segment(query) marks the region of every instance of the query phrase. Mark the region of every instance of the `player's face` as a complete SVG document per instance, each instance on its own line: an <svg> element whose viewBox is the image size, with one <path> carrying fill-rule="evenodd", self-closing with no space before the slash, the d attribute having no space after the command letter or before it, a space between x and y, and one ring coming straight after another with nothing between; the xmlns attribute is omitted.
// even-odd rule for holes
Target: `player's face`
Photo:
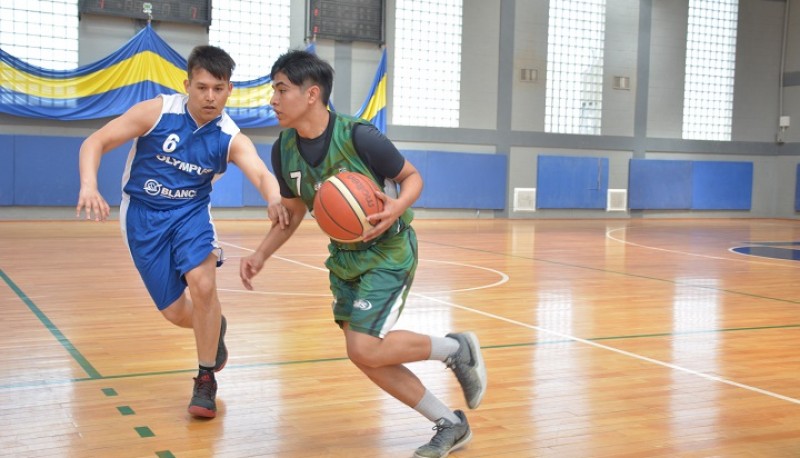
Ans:
<svg viewBox="0 0 800 458"><path fill-rule="evenodd" d="M228 98L232 90L232 83L229 81L218 79L204 69L198 68L193 71L191 80L185 80L185 88L189 96L187 104L190 113L198 125L202 125L218 117L224 108Z"/></svg>
<svg viewBox="0 0 800 458"><path fill-rule="evenodd" d="M297 127L296 124L301 118L304 113L311 107L313 103L309 89L292 84L283 72L277 72L272 82L273 92L270 102L281 127Z"/></svg>

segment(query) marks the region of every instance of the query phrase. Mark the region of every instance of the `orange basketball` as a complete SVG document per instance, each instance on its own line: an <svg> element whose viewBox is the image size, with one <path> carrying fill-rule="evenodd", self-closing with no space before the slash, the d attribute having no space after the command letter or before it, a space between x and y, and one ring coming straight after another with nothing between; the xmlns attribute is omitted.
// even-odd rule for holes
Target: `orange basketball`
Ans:
<svg viewBox="0 0 800 458"><path fill-rule="evenodd" d="M360 241L363 237L364 232L373 226L367 220L367 216L383 211L383 202L376 195L380 190L375 182L366 176L359 173L345 171L330 177L324 181L314 197L314 216L321 229L332 239L341 242L347 243Z"/></svg>

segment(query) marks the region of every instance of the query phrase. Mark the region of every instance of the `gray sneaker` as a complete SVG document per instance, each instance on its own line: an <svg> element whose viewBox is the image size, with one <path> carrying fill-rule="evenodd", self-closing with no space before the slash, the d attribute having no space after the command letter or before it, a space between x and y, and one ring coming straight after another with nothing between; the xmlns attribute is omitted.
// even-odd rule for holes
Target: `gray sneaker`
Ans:
<svg viewBox="0 0 800 458"><path fill-rule="evenodd" d="M216 405L215 400L217 389L217 383L213 376L213 373L208 371L201 371L194 380L194 388L192 397L187 411L192 415L197 417L214 418L216 415Z"/></svg>
<svg viewBox="0 0 800 458"><path fill-rule="evenodd" d="M418 448L413 456L416 458L445 458L450 452L460 448L467 444L472 439L472 433L465 415L460 409L453 412L462 422L455 425L449 421L443 418L439 419L433 429L437 431L430 442Z"/></svg>
<svg viewBox="0 0 800 458"><path fill-rule="evenodd" d="M226 364L228 359L228 352L224 341L227 325L226 319L223 314L221 317L221 325L219 337L218 342L218 346L214 369L215 372L218 372L222 370Z"/></svg>
<svg viewBox="0 0 800 458"><path fill-rule="evenodd" d="M446 334L451 338L456 339L460 344L459 349L445 360L445 364L453 370L462 388L468 407L473 410L478 407L486 391L487 378L486 369L482 357L480 346L476 335L470 332Z"/></svg>

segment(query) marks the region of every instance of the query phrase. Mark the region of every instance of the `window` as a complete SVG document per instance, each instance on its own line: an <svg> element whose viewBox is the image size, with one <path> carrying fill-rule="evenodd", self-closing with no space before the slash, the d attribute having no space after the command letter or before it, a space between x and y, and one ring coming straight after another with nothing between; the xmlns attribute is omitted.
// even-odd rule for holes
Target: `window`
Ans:
<svg viewBox="0 0 800 458"><path fill-rule="evenodd" d="M683 119L683 139L714 140L730 140L731 136L738 11L738 0L689 0L689 10L685 75Z"/></svg>
<svg viewBox="0 0 800 458"><path fill-rule="evenodd" d="M0 47L9 54L29 64L51 70L75 70L78 66L78 0L16 0L0 2L0 42Z"/></svg>
<svg viewBox="0 0 800 458"><path fill-rule="evenodd" d="M601 135L603 62L604 56L605 9L605 0L550 0L549 14L545 125L545 132L596 135Z"/></svg>
<svg viewBox="0 0 800 458"><path fill-rule="evenodd" d="M212 21L209 31L209 44L221 47L231 55L237 64L232 80L237 81L248 81L260 78L268 75L275 60L289 49L290 43L289 35L290 29L290 0L229 0L222 2L214 2L212 9Z"/></svg>
<svg viewBox="0 0 800 458"><path fill-rule="evenodd" d="M396 17L395 46L392 108L393 106L393 124L438 127L459 127L461 62L462 0L396 0Z"/></svg>

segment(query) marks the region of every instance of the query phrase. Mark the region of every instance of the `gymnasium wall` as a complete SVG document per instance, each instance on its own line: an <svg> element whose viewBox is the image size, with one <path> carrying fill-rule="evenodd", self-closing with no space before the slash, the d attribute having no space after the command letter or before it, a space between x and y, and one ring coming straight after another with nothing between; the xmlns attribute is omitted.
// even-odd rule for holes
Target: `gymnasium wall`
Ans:
<svg viewBox="0 0 800 458"><path fill-rule="evenodd" d="M392 124L394 0L387 0L386 37L389 51L388 136L424 173L427 185L418 205L422 214L440 217L474 216L481 206L480 217L541 218L775 217L798 218L798 165L800 161L800 55L800 9L790 10L786 60L781 61L785 0L740 0L732 140L724 143L681 139L685 43L688 0L608 0L604 68L602 136L553 134L544 131L547 65L547 1L500 0L489 2L464 1L461 96L458 128L440 128ZM107 121L66 122L33 120L0 115L0 217L9 209L59 199L74 207L77 196L77 146L80 140ZM338 110L352 112L365 100L381 51L373 44L318 41L317 54L333 63L337 73L332 99ZM601 189L593 190L591 208L584 208L587 189L569 165L542 174L540 159L549 160L583 163L584 157L607 164L607 189L626 190L628 199L650 193L642 208L610 213L599 205ZM669 196L637 186L635 161L654 161L652 167L671 167L671 161L689 162L692 179L681 192L700 199L711 199L710 207L660 208ZM141 27L130 20L84 16L80 22L80 64L85 64L106 56L129 39ZM724 208L728 200L739 201L748 188L731 186L730 194L703 193L704 182L695 183L704 162L752 165L749 208ZM215 205L242 208L260 204L260 199L233 167L218 184ZM205 27L157 23L154 30L184 56L194 45L208 41ZM124 152L108 154L101 170L107 197L117 195ZM292 2L291 39L294 48L304 48L304 2ZM517 189L536 189L546 208L516 212L513 200ZM274 143L280 128L246 129L260 149ZM781 143L775 142L779 112L791 116L792 124ZM709 181L722 180L725 188L738 173L729 176L724 166L712 166ZM612 88L613 76L628 76L632 85L627 91ZM520 69L536 69L538 80L521 81ZM37 191L58 196L34 200ZM11 146L18 135L26 151ZM452 176L453 163L462 179Z"/></svg>
<svg viewBox="0 0 800 458"><path fill-rule="evenodd" d="M75 137L46 137L23 135L0 135L0 206L58 207L75 205L80 187L78 172L78 151L83 138ZM417 167L425 183L423 192L414 208L496 210L506 209L507 165L505 156L498 155L419 150L407 150L402 152ZM225 174L213 184L212 206L232 208L264 206L265 202L258 191L235 166L230 166ZM121 199L121 180L131 143L129 142L107 153L103 158L98 175L98 189L110 205L117 206ZM256 147L260 157L271 168L271 144L256 143ZM446 169L449 173L436 173Z"/></svg>

